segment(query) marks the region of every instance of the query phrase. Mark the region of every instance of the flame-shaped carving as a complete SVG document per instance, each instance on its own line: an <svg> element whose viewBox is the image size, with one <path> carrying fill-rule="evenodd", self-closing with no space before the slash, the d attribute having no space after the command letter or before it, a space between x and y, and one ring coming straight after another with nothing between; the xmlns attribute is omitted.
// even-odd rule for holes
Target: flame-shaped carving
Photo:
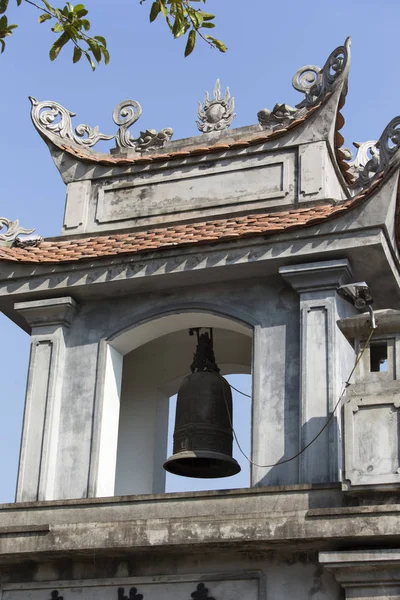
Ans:
<svg viewBox="0 0 400 600"><path fill-rule="evenodd" d="M212 100L210 100L208 92L205 92L205 98L202 104L198 102L198 121L196 121L198 129L204 133L208 133L214 131L220 131L228 128L236 115L234 112L234 99L230 94L229 88L227 87L224 97L221 97L220 81L217 78Z"/></svg>

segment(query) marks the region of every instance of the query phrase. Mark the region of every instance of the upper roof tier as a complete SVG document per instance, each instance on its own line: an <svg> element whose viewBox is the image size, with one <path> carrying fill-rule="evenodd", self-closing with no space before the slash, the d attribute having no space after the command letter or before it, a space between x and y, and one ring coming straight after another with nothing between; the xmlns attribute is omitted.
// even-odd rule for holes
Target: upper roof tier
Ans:
<svg viewBox="0 0 400 600"><path fill-rule="evenodd" d="M128 129L141 115L141 107L135 100L123 102L114 109L113 118L119 129L114 136L102 134L99 130L82 124L73 129L71 118L75 115L54 102L39 102L32 98L32 121L48 146L55 163L67 185L67 196L62 237L44 241L39 237L23 238L33 230L22 229L17 221L1 220L7 231L0 234L0 260L27 263L65 263L112 256L157 251L173 246L204 244L255 236L264 236L311 226L335 219L336 231L340 230L340 217L367 203L400 169L400 117L394 118L384 130L379 140L356 144L357 156L351 161L351 151L342 148L343 139L339 131L345 123L341 112L347 92L350 61L350 39L332 52L322 69L309 65L298 70L292 80L294 88L304 95L295 108L278 103L272 110L263 109L258 112L259 124L235 129L228 129L234 118L234 101L228 89L223 97L218 81L211 100L207 94L198 111L198 126L203 135L172 142L172 129L147 130L134 139ZM107 155L91 149L100 139L115 139L116 145ZM391 216L388 229L395 231L393 239L398 238L399 228ZM360 217L355 216L355 227Z"/></svg>
<svg viewBox="0 0 400 600"><path fill-rule="evenodd" d="M211 100L207 94L198 111L198 127L203 133L199 136L175 141L171 140L173 130L167 127L158 132L149 128L134 138L128 129L141 117L141 107L136 101L128 100L119 104L113 111L113 119L118 128L114 135L102 134L98 128L81 125L73 129L71 117L75 115L55 102L39 102L33 98L31 114L34 125L46 143L67 187L67 199L62 235L93 234L223 217L260 211L287 210L332 198L341 202L351 197L350 187L354 179L354 170L344 159L351 156L342 150L343 139L339 132L344 123L340 110L345 100L350 62L350 39L333 51L322 68L310 65L301 68L294 75L292 84L302 95L301 101L294 107L279 103L271 110L263 109L258 112L259 124L235 129L228 129L234 117L234 101L228 89L223 97L218 80ZM98 141L114 139L117 146L108 153L97 152L93 148Z"/></svg>

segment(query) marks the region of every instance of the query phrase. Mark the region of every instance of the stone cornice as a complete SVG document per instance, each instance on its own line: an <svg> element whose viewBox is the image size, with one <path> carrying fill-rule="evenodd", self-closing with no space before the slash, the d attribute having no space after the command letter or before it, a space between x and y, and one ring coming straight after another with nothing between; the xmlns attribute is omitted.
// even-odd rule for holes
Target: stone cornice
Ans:
<svg viewBox="0 0 400 600"><path fill-rule="evenodd" d="M17 314L21 315L31 327L39 327L51 325L61 325L65 327L69 327L77 311L79 306L73 297L65 297L14 303L14 309Z"/></svg>

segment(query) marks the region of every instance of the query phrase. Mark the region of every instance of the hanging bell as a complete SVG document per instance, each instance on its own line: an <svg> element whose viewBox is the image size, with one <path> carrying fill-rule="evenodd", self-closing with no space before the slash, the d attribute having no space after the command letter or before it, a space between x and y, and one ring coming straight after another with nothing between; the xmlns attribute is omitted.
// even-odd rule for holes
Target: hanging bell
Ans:
<svg viewBox="0 0 400 600"><path fill-rule="evenodd" d="M178 392L174 434L173 454L164 464L165 470L177 475L198 478L211 478L228 477L236 474L242 469L232 455L233 436L232 431L232 396L229 384L220 374L214 357L212 332L200 334L197 328L197 348L191 368L192 373L184 378Z"/></svg>

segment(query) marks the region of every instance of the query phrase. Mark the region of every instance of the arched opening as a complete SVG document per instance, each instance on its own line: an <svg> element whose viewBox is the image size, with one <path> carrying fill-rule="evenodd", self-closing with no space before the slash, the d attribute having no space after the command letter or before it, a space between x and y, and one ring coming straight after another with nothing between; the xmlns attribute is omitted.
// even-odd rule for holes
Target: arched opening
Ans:
<svg viewBox="0 0 400 600"><path fill-rule="evenodd" d="M96 496L162 493L166 491L166 473L163 467L167 455L168 439L172 434L171 428L170 399L177 393L183 377L189 373L195 347L195 338L188 335L191 327L213 327L215 356L222 374L241 374L249 377L251 372L252 350L252 328L231 319L206 313L186 313L167 315L140 325L119 335L108 344L103 392L97 477ZM204 480L208 484L193 487L193 481L183 478L179 490L243 487L243 483L229 483L230 479ZM248 398L235 399L235 413L238 402L242 403L243 422L250 422L251 402ZM246 464L240 481L249 484L249 468ZM243 444L248 448L250 441L250 423L247 432Z"/></svg>

